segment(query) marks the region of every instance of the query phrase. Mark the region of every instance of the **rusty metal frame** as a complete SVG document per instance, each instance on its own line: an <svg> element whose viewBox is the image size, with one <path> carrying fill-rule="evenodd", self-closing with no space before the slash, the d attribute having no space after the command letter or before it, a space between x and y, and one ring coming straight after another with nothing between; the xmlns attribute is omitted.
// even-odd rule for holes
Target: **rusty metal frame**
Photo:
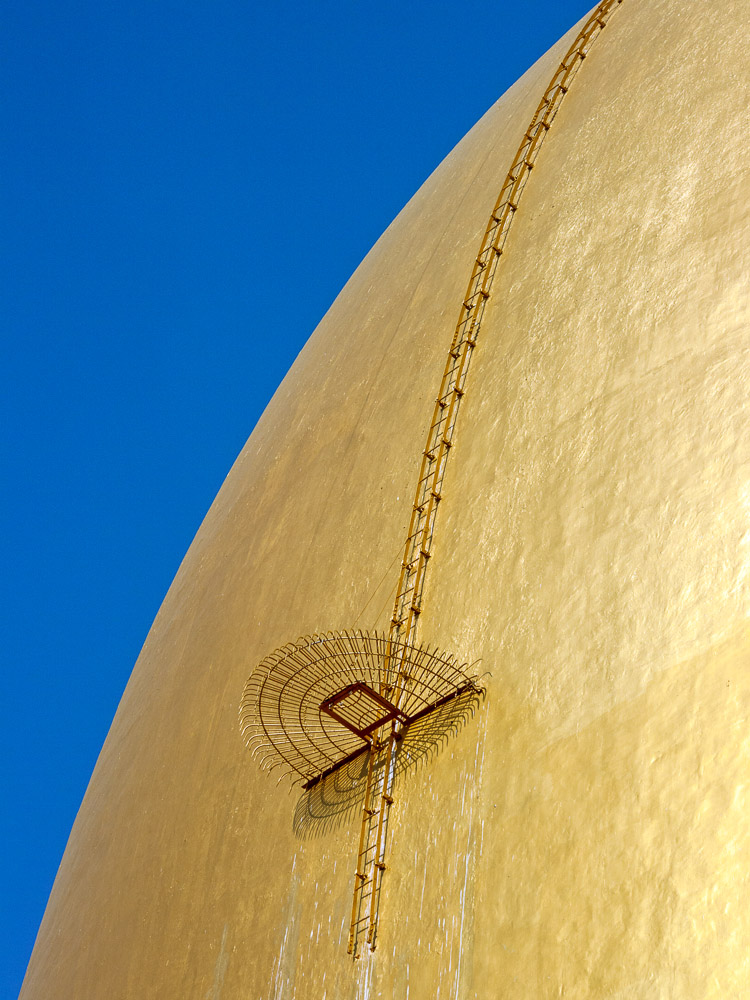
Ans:
<svg viewBox="0 0 750 1000"><path fill-rule="evenodd" d="M324 700L320 706L320 710L328 715L369 744L371 734L393 721L408 723L409 718L394 705L363 682L357 682L347 686L336 694ZM374 721L365 727L356 727L341 714L335 710L335 706L357 694L362 695L386 711Z"/></svg>

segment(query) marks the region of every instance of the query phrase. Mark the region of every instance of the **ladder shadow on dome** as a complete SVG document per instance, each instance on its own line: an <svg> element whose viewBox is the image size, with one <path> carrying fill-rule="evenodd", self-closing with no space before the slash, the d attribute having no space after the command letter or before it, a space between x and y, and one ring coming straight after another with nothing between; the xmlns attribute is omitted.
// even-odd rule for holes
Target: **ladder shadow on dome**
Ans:
<svg viewBox="0 0 750 1000"><path fill-rule="evenodd" d="M368 748L363 746L362 752L327 775L301 795L296 805L293 820L294 834L301 839L314 839L346 824L359 815L365 796L368 765ZM411 722L405 730L395 756L395 779L414 769L427 766L472 719L484 694L481 690L469 689Z"/></svg>

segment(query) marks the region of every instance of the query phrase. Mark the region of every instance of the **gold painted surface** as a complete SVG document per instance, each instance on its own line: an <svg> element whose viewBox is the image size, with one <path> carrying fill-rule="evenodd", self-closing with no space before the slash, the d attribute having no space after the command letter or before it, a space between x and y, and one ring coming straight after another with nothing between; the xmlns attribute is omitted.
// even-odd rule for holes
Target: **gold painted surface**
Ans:
<svg viewBox="0 0 750 1000"><path fill-rule="evenodd" d="M352 627L370 597L361 627L383 627L391 610L392 563L400 554L432 398L476 246L508 163L566 41L547 54L479 123L412 200L355 273L291 370L231 472L171 587L128 685L69 841L22 991L22 1000L102 998L322 998L418 997L721 998L747 996L750 986L748 917L750 733L747 384L750 367L748 324L749 168L745 42L750 12L745 1L627 0L586 61L535 168L487 314L462 413L426 594L422 637L490 670L486 703L445 742L398 775L376 952L353 963L345 953L357 832L356 771L303 800L255 769L236 730L237 703L248 672L267 652L305 632Z"/></svg>

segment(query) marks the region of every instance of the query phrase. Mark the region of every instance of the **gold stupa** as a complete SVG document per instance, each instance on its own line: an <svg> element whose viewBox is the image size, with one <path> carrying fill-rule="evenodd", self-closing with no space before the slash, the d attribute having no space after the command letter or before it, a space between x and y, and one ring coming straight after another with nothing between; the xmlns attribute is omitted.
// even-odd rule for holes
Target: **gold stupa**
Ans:
<svg viewBox="0 0 750 1000"><path fill-rule="evenodd" d="M22 988L21 1000L347 1000L372 998L717 999L750 996L750 417L750 167L747 0L608 0L549 51L479 122L421 188L353 275L283 382L222 487L161 608L120 705L70 838ZM401 730L395 754L374 947L348 950L368 750L299 787L261 772L243 745L236 715L249 674L317 644L386 642L406 627L413 648L462 667L454 698L409 725L367 692L400 709L398 683L355 691ZM488 226L524 135L545 118L539 104L582 30L595 24L530 168L487 294L459 337L472 356L451 435L439 493L439 514L414 550L425 577L408 627L398 608L421 468L444 437L428 437L457 321L461 323ZM342 710L335 687L326 690L327 706Z"/></svg>

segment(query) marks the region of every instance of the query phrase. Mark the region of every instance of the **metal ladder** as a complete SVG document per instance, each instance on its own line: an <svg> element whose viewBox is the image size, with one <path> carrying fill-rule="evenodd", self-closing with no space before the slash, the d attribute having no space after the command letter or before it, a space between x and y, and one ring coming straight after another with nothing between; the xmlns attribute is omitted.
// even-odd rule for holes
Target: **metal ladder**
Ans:
<svg viewBox="0 0 750 1000"><path fill-rule="evenodd" d="M392 722L389 733L384 740L379 732L372 741L368 754L368 765L355 879L348 952L357 957L360 940L364 937L371 950L375 950L379 897L385 865L385 845L389 813L393 800L393 788L398 737L398 723Z"/></svg>
<svg viewBox="0 0 750 1000"><path fill-rule="evenodd" d="M396 651L412 640L421 614L425 578L432 547L439 504L442 500L446 467L455 436L458 415L471 362L495 275L520 201L542 145L573 80L598 35L623 0L602 0L585 22L550 81L524 135L492 211L473 268L449 350L424 449L398 583L381 694L390 699L392 691L400 692L395 701L397 708L408 682ZM370 748L353 898L352 917L348 951L356 957L361 933L372 950L376 947L379 896L383 877L388 815L393 801L392 793L399 724L393 722L388 740L373 739Z"/></svg>

